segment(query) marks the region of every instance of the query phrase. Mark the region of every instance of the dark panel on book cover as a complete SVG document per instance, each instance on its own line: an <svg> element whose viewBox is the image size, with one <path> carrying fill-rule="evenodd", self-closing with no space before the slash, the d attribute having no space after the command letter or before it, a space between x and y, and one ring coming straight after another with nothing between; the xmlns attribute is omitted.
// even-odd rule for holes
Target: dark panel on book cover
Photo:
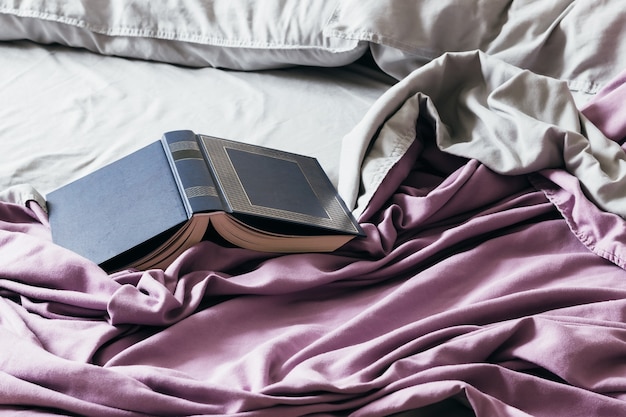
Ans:
<svg viewBox="0 0 626 417"><path fill-rule="evenodd" d="M281 222L286 223L280 226L280 234L284 230L296 230L302 226L309 230L317 228L335 232L362 235L362 230L339 196L336 190L315 158L249 144L202 135L198 135L215 177L215 182L224 198L226 208L232 215L253 223L257 227L273 231L275 226Z"/></svg>
<svg viewBox="0 0 626 417"><path fill-rule="evenodd" d="M225 149L237 173L243 188L252 205L285 210L304 214L312 216L328 218L328 215L298 164L292 161L267 156L236 149Z"/></svg>
<svg viewBox="0 0 626 417"><path fill-rule="evenodd" d="M72 250L99 264L104 262L170 230L188 219L178 188L173 176L160 140L99 170L48 194L47 199L53 240L60 245Z"/></svg>

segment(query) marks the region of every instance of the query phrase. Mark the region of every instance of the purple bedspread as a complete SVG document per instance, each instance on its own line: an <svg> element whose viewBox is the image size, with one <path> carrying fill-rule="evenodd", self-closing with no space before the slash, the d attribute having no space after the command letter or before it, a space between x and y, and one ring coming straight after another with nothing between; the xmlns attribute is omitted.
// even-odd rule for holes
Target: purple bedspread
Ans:
<svg viewBox="0 0 626 417"><path fill-rule="evenodd" d="M191 249L166 271L124 272L109 276L92 264L51 243L43 212L9 204L0 205L0 410L12 415L162 416L199 415L280 416L326 415L385 416L415 409L412 415L543 416L626 416L626 225L621 217L601 211L584 196L575 178L561 170L544 171L527 176L502 176L477 162L442 153L424 133L387 177L360 219L369 237L351 242L338 253L273 256L204 242ZM607 126L623 135L626 121L606 97L625 96L620 79L585 109L599 126Z"/></svg>

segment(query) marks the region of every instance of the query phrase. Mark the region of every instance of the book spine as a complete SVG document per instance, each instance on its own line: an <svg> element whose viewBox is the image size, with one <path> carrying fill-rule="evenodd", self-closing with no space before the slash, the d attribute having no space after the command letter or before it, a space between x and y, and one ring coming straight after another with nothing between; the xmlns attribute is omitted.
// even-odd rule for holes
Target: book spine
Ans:
<svg viewBox="0 0 626 417"><path fill-rule="evenodd" d="M165 150L187 211L190 216L196 213L222 210L222 203L212 175L200 149L194 132L186 130L168 132L163 135L162 142Z"/></svg>

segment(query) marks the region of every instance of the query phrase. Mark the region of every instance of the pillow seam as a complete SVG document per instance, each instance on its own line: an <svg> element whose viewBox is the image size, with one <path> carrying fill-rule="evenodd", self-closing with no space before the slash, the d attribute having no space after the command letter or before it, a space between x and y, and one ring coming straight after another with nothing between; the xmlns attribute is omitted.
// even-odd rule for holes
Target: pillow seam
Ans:
<svg viewBox="0 0 626 417"><path fill-rule="evenodd" d="M147 38L170 41L195 43L238 48L246 47L255 48L277 48L289 50L299 49L320 50L336 53L352 52L358 44L358 39L342 38L341 39L353 41L353 44L340 48L334 48L322 45L306 45L295 43L256 42L248 40L207 36L185 32L168 31L119 26L111 27L95 26L80 19L61 16L55 14L33 10L13 9L0 7L0 14L8 15L18 18L25 18L38 19L57 24L62 24L91 32L98 35L113 37Z"/></svg>

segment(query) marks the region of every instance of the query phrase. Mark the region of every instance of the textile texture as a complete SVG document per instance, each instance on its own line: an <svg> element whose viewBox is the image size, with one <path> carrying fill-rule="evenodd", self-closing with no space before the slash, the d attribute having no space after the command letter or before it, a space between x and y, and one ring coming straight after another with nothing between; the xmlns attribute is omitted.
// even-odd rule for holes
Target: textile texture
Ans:
<svg viewBox="0 0 626 417"><path fill-rule="evenodd" d="M457 415L496 416L616 416L625 414L626 275L620 261L625 229L622 217L600 210L581 188L576 175L558 166L514 175L495 172L479 161L444 152L437 146L437 125L430 116L414 120L415 139L370 198L359 219L368 235L331 254L269 255L203 242L188 251L166 270L126 271L109 276L96 266L51 243L44 212L32 203L27 207L5 203L0 206L0 408L9 416L35 409L39 415L139 416L222 415L269 416L333 415L384 416L411 410L453 410ZM617 124L620 115L607 108L599 117ZM584 238L603 235L605 242Z"/></svg>

